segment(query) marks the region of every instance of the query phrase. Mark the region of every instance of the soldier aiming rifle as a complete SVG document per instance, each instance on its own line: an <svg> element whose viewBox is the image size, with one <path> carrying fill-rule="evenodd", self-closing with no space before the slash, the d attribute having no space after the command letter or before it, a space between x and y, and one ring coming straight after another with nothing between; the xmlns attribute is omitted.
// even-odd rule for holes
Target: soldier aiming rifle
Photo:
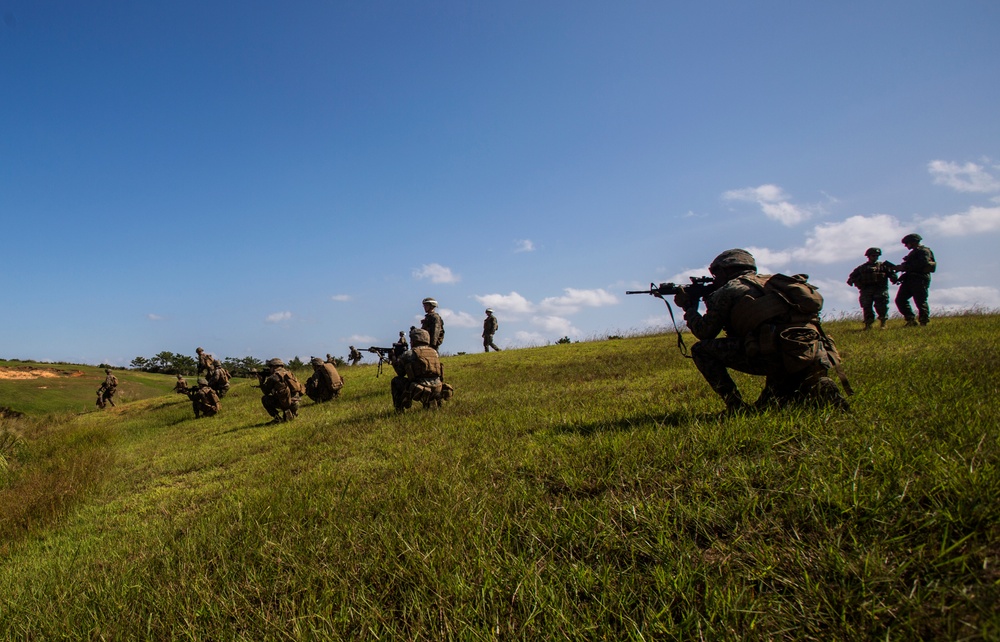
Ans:
<svg viewBox="0 0 1000 642"><path fill-rule="evenodd" d="M635 291L626 291L626 295L639 294L648 294L664 300L669 312L677 337L678 347L682 354L688 355L687 348L683 341L681 332L677 326L672 307L665 296L678 294L684 292L691 301L699 301L704 299L717 289L717 284L712 276L691 276L689 284L662 283L658 286L651 282L649 290Z"/></svg>

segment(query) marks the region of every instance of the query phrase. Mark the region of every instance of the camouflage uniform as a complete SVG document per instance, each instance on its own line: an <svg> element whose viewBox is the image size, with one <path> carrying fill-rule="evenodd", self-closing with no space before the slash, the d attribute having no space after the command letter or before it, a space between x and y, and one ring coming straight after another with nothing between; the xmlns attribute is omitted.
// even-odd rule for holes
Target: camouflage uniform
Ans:
<svg viewBox="0 0 1000 642"><path fill-rule="evenodd" d="M486 317L484 320L483 333L482 335L483 339L484 351L488 353L491 347L496 351L501 351L493 342L493 338L498 329L498 322L491 309L486 309Z"/></svg>
<svg viewBox="0 0 1000 642"><path fill-rule="evenodd" d="M833 359L827 352L818 327L818 318L793 318L786 305L776 308L759 323L750 323L747 319L761 315L752 311L753 302L764 297L763 283L770 277L757 274L753 256L742 250L730 250L721 254L712 264L712 272L720 286L705 298L706 313L699 313L697 300L689 300L686 294L675 296L675 302L685 310L684 317L689 329L699 341L691 349L691 358L712 389L723 399L729 412L740 411L746 408L741 394L727 369L766 377L765 387L756 403L758 408L812 397L846 408L846 403L827 373L834 364ZM724 330L726 337L717 337Z"/></svg>
<svg viewBox="0 0 1000 642"><path fill-rule="evenodd" d="M350 365L353 366L360 362L363 356L362 353L353 346L350 346L349 357Z"/></svg>
<svg viewBox="0 0 1000 642"><path fill-rule="evenodd" d="M213 359L211 355L207 353L199 346L196 351L198 362L197 373L199 375L211 369Z"/></svg>
<svg viewBox="0 0 1000 642"><path fill-rule="evenodd" d="M224 397L230 388L230 374L221 364L218 360L213 360L212 366L209 370L206 378L208 383L220 398Z"/></svg>
<svg viewBox="0 0 1000 642"><path fill-rule="evenodd" d="M297 416L300 398L305 389L292 372L287 369L281 359L274 358L267 362L268 371L258 378L261 380L260 388L262 392L262 404L272 419L272 424L293 419Z"/></svg>
<svg viewBox="0 0 1000 642"><path fill-rule="evenodd" d="M315 373L307 380L305 388L307 395L316 402L324 402L329 401L338 396L343 385L343 381L334 365L317 357L313 357L310 362Z"/></svg>
<svg viewBox="0 0 1000 642"><path fill-rule="evenodd" d="M895 299L895 303L900 314L905 318L907 326L913 326L917 324L915 319L919 319L919 325L926 325L929 321L929 307L928 302L931 273L936 270L936 261L932 251L927 247L920 244L922 238L916 234L909 234L901 240L910 250L897 268L902 274ZM910 304L911 297L918 308L916 318Z"/></svg>
<svg viewBox="0 0 1000 642"><path fill-rule="evenodd" d="M110 369L106 369L106 378L100 387L97 392L98 397L96 404L102 409L109 403L113 408L117 405L113 402L113 396L116 392L118 385L118 381L115 375L112 374Z"/></svg>
<svg viewBox="0 0 1000 642"><path fill-rule="evenodd" d="M206 378L198 378L196 387L187 390L187 394L192 403L195 418L199 418L203 415L207 417L212 416L218 413L221 407L219 397L214 389L209 384Z"/></svg>
<svg viewBox="0 0 1000 642"><path fill-rule="evenodd" d="M877 260L882 251L878 248L870 248L865 252L869 260L853 270L847 280L847 284L857 287L859 291L859 303L862 309L865 330L870 329L874 323L877 314L880 323L880 327L884 328L887 320L889 299L888 284L891 279L895 283L894 265L889 262L881 262Z"/></svg>
<svg viewBox="0 0 1000 642"><path fill-rule="evenodd" d="M450 399L454 389L443 381L443 368L436 350L428 344L429 338L426 330L413 328L410 335L411 348L398 356L391 355L391 364L398 375L391 380L391 392L395 410L400 413L411 406L413 400L420 401L424 408L439 407L442 401Z"/></svg>
<svg viewBox="0 0 1000 642"><path fill-rule="evenodd" d="M186 380L184 379L182 375L178 374L177 376L177 380L173 389L175 393L180 394L186 394L188 388Z"/></svg>
<svg viewBox="0 0 1000 642"><path fill-rule="evenodd" d="M437 351L443 342L445 332L441 316L436 312L437 302L431 298L424 298L423 303L425 311L425 315L421 323L421 328L427 332L430 338L429 345Z"/></svg>

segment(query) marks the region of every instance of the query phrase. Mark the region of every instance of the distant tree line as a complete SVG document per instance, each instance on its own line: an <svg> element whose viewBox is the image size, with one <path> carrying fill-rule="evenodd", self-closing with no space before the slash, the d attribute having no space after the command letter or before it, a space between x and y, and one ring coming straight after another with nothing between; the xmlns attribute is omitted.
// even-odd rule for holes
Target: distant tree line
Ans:
<svg viewBox="0 0 1000 642"><path fill-rule="evenodd" d="M135 370L146 372L166 374L180 374L186 376L193 376L197 374L197 358L186 355L164 351L152 357L146 357L138 356L131 361L130 367ZM232 376L243 377L251 377L251 370L263 370L264 365L262 361L254 357L249 356L241 358L227 357L220 361ZM298 360L297 356L293 361Z"/></svg>

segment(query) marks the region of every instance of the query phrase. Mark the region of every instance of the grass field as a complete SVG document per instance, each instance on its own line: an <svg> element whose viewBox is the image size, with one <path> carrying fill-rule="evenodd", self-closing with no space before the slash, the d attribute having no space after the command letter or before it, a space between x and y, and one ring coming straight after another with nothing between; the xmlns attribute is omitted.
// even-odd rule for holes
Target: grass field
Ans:
<svg viewBox="0 0 1000 642"><path fill-rule="evenodd" d="M108 411L0 419L6 463L0 474L0 639L195 639L199 640L440 639L1000 639L1000 475L998 471L1000 316L986 314L937 318L926 328L861 333L855 320L829 323L856 391L849 414L801 408L720 420L722 405L666 334L444 358L446 374L457 394L442 410L392 414L388 375L376 378L374 365L345 368L343 398L325 405L306 402L295 422L271 426L249 381L235 384L217 417L195 420L187 399L167 393L135 400ZM739 376L746 397L752 400L761 382ZM171 377L143 385L170 389Z"/></svg>
<svg viewBox="0 0 1000 642"><path fill-rule="evenodd" d="M69 412L74 413L96 411L96 392L107 376L102 368L84 365L58 364L0 360L0 407L19 413L34 415ZM123 403L163 395L172 389L176 378L136 371L115 369L120 384L115 399L115 403ZM31 378L14 378L22 376Z"/></svg>

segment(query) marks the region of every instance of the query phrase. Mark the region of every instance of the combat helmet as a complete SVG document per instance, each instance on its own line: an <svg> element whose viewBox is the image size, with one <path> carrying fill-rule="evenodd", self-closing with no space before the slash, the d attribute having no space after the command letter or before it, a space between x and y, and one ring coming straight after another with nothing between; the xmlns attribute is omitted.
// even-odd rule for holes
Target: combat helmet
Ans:
<svg viewBox="0 0 1000 642"><path fill-rule="evenodd" d="M710 272L716 276L723 270L729 270L742 268L756 270L757 268L755 260L751 254L745 250L739 248L727 250L721 253L714 259L709 267Z"/></svg>
<svg viewBox="0 0 1000 642"><path fill-rule="evenodd" d="M317 357L312 357L310 361L311 365L316 366L322 366L324 362L321 358Z"/></svg>
<svg viewBox="0 0 1000 642"><path fill-rule="evenodd" d="M200 386L207 386L209 385L207 379L203 377L199 377L197 380L197 384Z"/></svg>
<svg viewBox="0 0 1000 642"><path fill-rule="evenodd" d="M431 305L433 307L437 307L438 303L435 299L431 297L427 297L422 300L422 303Z"/></svg>
<svg viewBox="0 0 1000 642"><path fill-rule="evenodd" d="M284 367L284 361L279 358L272 358L267 361L265 365L272 368L280 367Z"/></svg>
<svg viewBox="0 0 1000 642"><path fill-rule="evenodd" d="M422 345L430 345L430 335L425 329L412 327L409 334L411 343L414 347Z"/></svg>
<svg viewBox="0 0 1000 642"><path fill-rule="evenodd" d="M922 237L918 234L914 233L911 233L904 236L900 241L904 244L913 243L918 244L922 241Z"/></svg>
<svg viewBox="0 0 1000 642"><path fill-rule="evenodd" d="M870 247L864 252L865 256L871 256L873 255L877 257L882 255L882 251L879 247Z"/></svg>

